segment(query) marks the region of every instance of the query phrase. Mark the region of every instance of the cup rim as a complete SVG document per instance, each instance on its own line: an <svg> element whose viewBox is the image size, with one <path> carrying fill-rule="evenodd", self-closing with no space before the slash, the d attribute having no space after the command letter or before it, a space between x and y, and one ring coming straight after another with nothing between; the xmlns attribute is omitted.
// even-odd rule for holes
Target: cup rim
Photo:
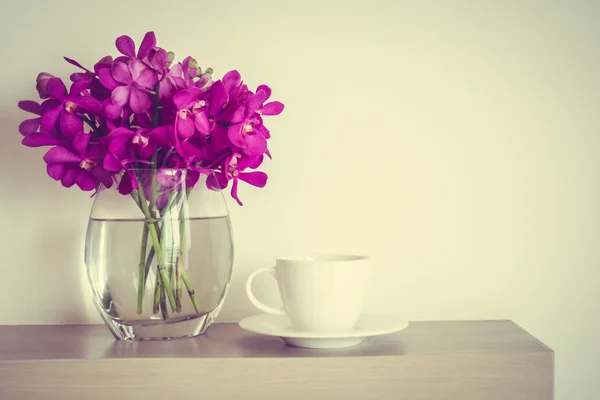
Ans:
<svg viewBox="0 0 600 400"><path fill-rule="evenodd" d="M277 263L281 262L290 263L290 262L297 263L311 264L316 263L325 263L327 264L343 262L352 262L366 260L370 258L364 255L344 253L308 253L306 254L292 254L276 257Z"/></svg>

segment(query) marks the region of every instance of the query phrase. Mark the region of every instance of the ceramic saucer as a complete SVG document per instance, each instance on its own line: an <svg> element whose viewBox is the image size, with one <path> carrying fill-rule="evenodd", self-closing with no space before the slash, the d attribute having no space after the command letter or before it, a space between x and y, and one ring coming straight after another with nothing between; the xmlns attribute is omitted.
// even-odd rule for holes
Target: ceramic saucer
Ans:
<svg viewBox="0 0 600 400"><path fill-rule="evenodd" d="M268 314L262 314L244 318L238 325L243 329L255 333L279 337L287 344L296 347L321 349L330 348L341 348L355 346L361 343L368 337L389 334L402 330L408 326L408 322L392 316L385 315L365 314L361 316L354 329L343 332L327 333L320 333L296 330L292 326L291 322L287 316Z"/></svg>

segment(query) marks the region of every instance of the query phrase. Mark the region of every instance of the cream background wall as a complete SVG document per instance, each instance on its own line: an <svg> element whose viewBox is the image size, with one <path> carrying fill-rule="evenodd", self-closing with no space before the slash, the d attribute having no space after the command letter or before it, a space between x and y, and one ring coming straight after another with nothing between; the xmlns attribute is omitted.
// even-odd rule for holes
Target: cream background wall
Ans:
<svg viewBox="0 0 600 400"><path fill-rule="evenodd" d="M26 116L15 107L19 99L35 98L35 76L42 70L67 78L71 68L61 58L66 54L91 67L104 54L115 55L114 38L128 33L139 43L146 30L155 30L159 45L175 52L179 60L191 54L218 76L237 68L251 88L265 82L273 88L273 96L287 105L283 115L270 120L272 161L264 165L271 178L266 189L242 188L243 209L230 202L236 245L234 282L219 321L234 321L256 312L245 298L243 284L251 270L272 264L277 254L312 251L339 251L371 254L377 266L368 307L414 320L443 319L512 319L556 350L556 399L598 399L600 371L600 205L600 2L568 1L374 1L370 2L300 1L72 1L4 0L0 5L1 90L0 95L0 247L1 261L0 324L100 323L90 300L82 259L84 238L91 198L75 189L65 189L45 175L42 150L22 147L16 125ZM267 279L259 282L265 299L276 301L275 285Z"/></svg>

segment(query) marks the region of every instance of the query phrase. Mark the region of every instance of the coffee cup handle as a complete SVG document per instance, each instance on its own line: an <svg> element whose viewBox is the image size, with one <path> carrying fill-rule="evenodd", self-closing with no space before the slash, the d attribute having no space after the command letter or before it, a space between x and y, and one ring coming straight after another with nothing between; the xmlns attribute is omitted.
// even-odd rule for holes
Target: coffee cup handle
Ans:
<svg viewBox="0 0 600 400"><path fill-rule="evenodd" d="M254 295L252 291L252 282L254 278L258 275L262 273L270 273L276 279L276 274L275 267L270 267L268 268L262 268L252 272L248 278L246 285L246 289L247 295L252 304L259 309L267 313L279 315L287 315L283 309L279 309L272 307L266 305L259 301Z"/></svg>

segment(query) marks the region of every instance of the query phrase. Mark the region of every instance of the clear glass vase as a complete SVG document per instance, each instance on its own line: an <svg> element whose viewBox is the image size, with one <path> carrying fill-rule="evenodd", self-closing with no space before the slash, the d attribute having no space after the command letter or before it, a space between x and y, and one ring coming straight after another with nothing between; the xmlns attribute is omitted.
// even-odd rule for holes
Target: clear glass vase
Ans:
<svg viewBox="0 0 600 400"><path fill-rule="evenodd" d="M204 333L217 317L227 293L232 273L233 257L232 231L228 212L222 192L208 189L206 183L207 175L193 176L189 171L178 169L138 169L125 172L120 183L109 189L101 187L95 198L90 217L86 238L85 259L91 291L98 311L115 338L126 340L168 339L194 336ZM134 185L134 190L127 196L118 192L127 192L127 185Z"/></svg>

